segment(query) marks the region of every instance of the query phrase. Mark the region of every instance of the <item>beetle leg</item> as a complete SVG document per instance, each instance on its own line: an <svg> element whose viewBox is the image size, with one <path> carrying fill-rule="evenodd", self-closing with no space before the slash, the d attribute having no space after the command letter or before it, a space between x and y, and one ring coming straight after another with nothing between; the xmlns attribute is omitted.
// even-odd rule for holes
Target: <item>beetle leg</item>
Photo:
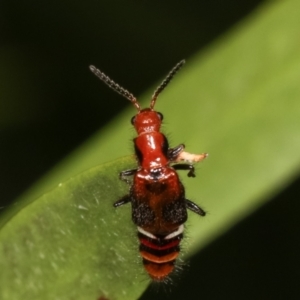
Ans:
<svg viewBox="0 0 300 300"><path fill-rule="evenodd" d="M201 216L205 216L206 214L206 212L196 204L193 202L187 199L185 199L185 203L187 208Z"/></svg>
<svg viewBox="0 0 300 300"><path fill-rule="evenodd" d="M131 199L129 195L126 195L124 196L113 204L114 207L118 207L123 205L126 204L131 201Z"/></svg>
<svg viewBox="0 0 300 300"><path fill-rule="evenodd" d="M172 166L175 170L189 170L188 174L186 175L189 177L193 177L197 176L195 174L195 169L193 165L191 164L176 164Z"/></svg>
<svg viewBox="0 0 300 300"><path fill-rule="evenodd" d="M121 179L121 180L126 182L127 184L131 184L130 180L126 177L134 175L137 171L137 169L127 169L129 170L125 170L119 173L119 179Z"/></svg>

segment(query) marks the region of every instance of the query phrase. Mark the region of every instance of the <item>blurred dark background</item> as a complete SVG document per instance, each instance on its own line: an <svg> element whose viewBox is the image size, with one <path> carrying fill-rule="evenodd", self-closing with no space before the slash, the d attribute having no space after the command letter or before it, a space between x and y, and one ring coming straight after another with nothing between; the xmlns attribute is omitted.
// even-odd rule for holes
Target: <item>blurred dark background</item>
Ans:
<svg viewBox="0 0 300 300"><path fill-rule="evenodd" d="M233 27L263 2L258 0L164 1L102 1L90 0L83 2L73 1L1 0L0 5L0 191L0 207L5 207L63 158L122 110L128 103L99 83L87 69L93 63L137 96L167 72L177 61L191 56ZM263 208L193 258L188 275L178 282L178 288L166 294L150 292L141 299L164 299L168 297L175 299L206 299L298 299L300 290L296 281L299 276L299 261L296 249L287 257L278 245L291 249L299 235L295 235L296 219L299 208L299 179ZM238 248L235 240L245 240Z"/></svg>

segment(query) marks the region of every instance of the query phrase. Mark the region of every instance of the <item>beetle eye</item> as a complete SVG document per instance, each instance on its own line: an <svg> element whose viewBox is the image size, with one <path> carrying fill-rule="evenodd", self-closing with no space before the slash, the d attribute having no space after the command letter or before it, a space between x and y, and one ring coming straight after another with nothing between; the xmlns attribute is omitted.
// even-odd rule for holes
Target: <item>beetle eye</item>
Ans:
<svg viewBox="0 0 300 300"><path fill-rule="evenodd" d="M134 125L136 116L133 116L131 119L131 124Z"/></svg>
<svg viewBox="0 0 300 300"><path fill-rule="evenodd" d="M161 121L163 120L163 114L159 112L157 112L158 115Z"/></svg>

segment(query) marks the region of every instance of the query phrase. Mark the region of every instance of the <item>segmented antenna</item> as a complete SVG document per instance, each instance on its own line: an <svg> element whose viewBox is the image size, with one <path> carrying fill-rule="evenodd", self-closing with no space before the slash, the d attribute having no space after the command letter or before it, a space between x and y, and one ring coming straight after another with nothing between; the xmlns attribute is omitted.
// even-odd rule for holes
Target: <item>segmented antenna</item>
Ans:
<svg viewBox="0 0 300 300"><path fill-rule="evenodd" d="M150 107L151 111L154 107L155 103L158 96L165 88L172 79L174 76L181 68L185 62L185 60L181 60L180 62L176 64L174 68L171 70L167 76L163 81L157 88L154 92L154 93L151 100Z"/></svg>
<svg viewBox="0 0 300 300"><path fill-rule="evenodd" d="M102 81L112 89L127 99L134 104L139 113L141 110L141 108L134 95L132 94L127 90L122 87L116 83L106 75L94 66L92 65L89 67L92 73L94 74Z"/></svg>

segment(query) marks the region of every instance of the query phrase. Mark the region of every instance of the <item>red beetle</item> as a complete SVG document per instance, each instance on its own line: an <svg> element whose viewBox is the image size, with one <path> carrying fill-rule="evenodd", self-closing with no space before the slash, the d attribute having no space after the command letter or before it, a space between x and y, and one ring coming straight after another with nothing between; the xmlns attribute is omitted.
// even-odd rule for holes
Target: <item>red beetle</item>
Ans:
<svg viewBox="0 0 300 300"><path fill-rule="evenodd" d="M136 98L128 91L120 86L95 67L90 65L90 70L101 80L114 90L132 102L138 112L130 121L137 131L137 137L133 139L138 166L134 169L125 170L120 173L120 179L130 184L129 176L133 176L133 181L130 188L129 193L113 204L115 208L130 202L132 206L132 220L137 227L140 244L139 250L143 260L144 267L152 279L156 281L164 281L174 269L176 260L180 251L180 242L183 237L184 225L187 219L187 208L201 216L205 216L204 210L185 197L185 189L178 176L177 170L188 170L188 177L195 177L195 171L192 163L198 162L207 157L206 153L196 155L184 151L185 145L181 144L171 149L166 136L160 130L163 117L161 113L153 110L158 96L168 84L176 73L186 61L182 60L172 69L153 94L149 108L142 109Z"/></svg>

